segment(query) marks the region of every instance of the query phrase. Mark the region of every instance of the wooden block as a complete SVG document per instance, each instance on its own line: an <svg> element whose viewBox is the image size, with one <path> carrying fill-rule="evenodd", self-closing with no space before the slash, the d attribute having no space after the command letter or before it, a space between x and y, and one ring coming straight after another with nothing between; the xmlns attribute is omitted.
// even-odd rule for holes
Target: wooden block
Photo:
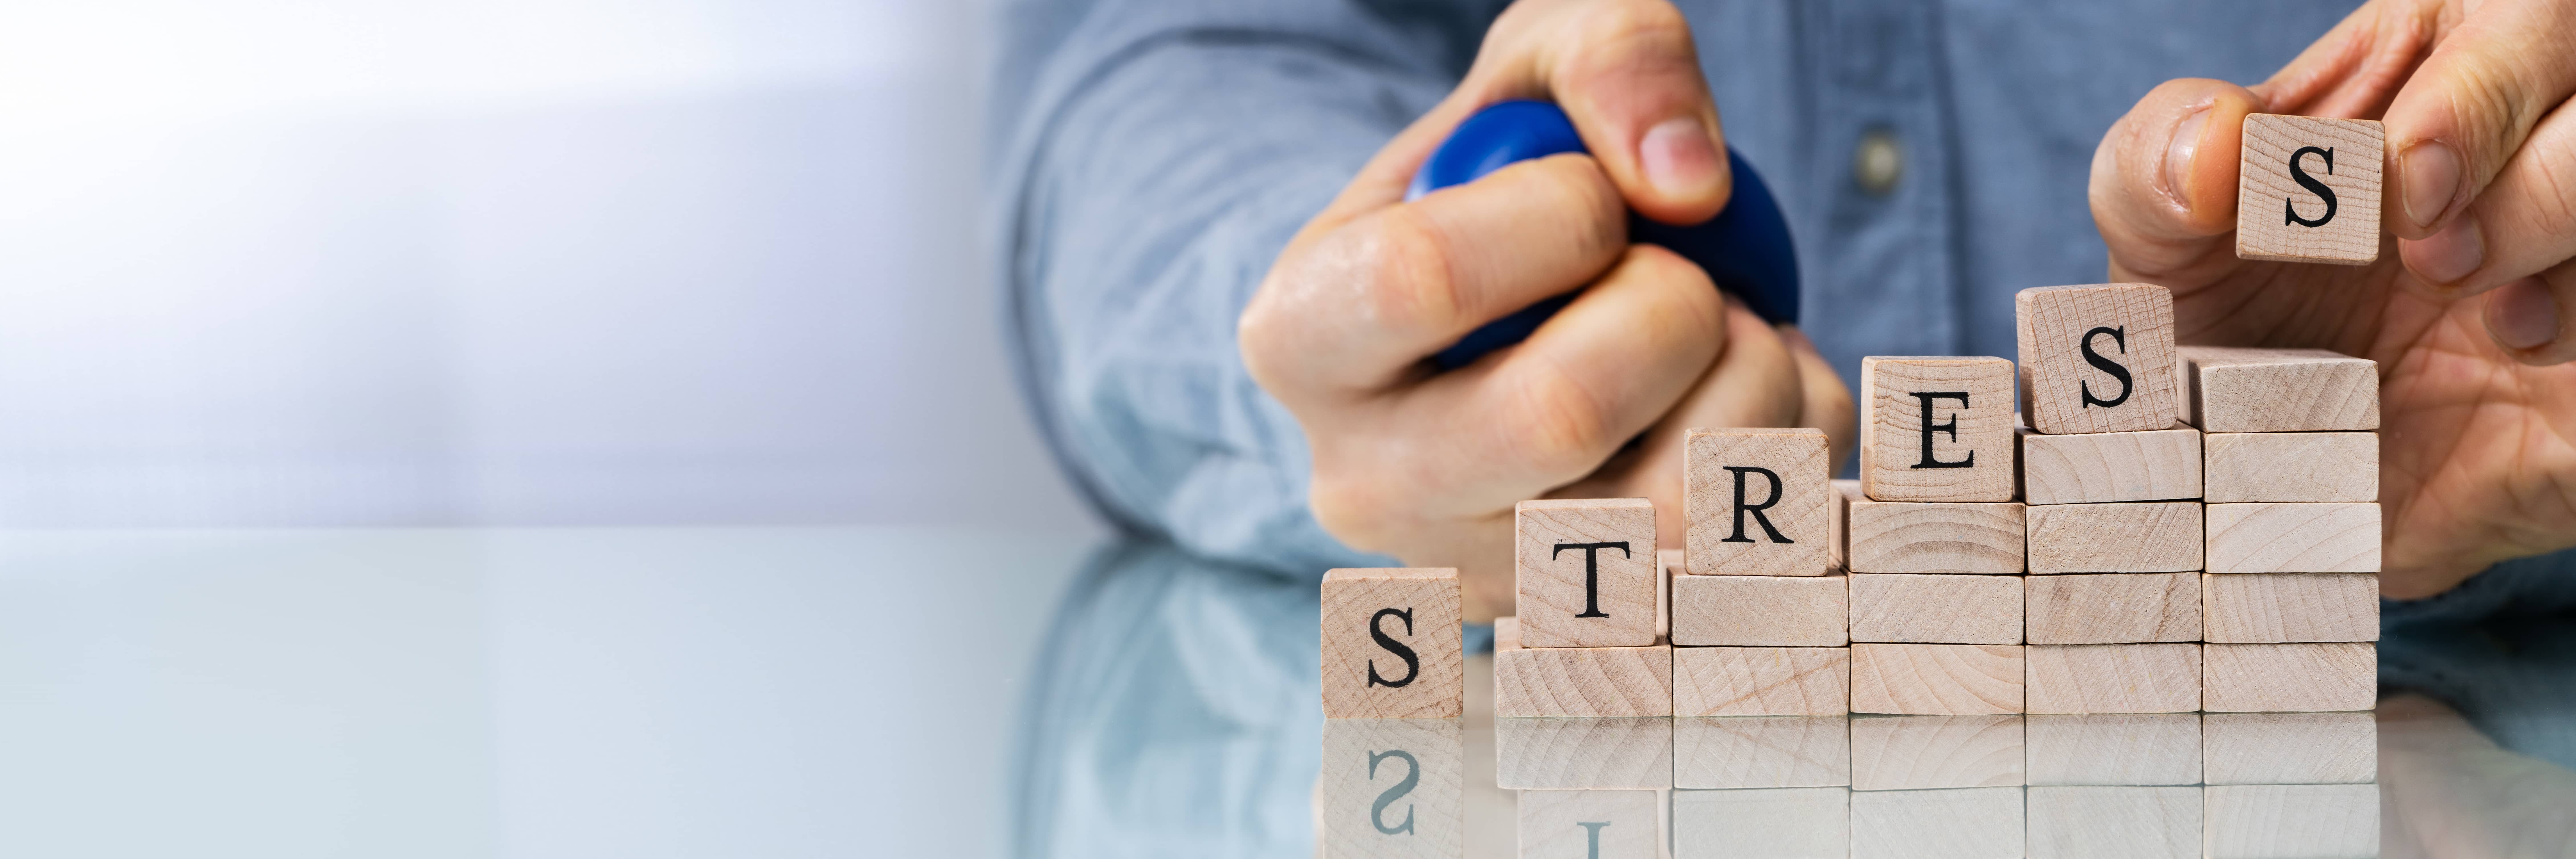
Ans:
<svg viewBox="0 0 2576 859"><path fill-rule="evenodd" d="M1847 786L1852 783L1852 757L1847 717L1837 715L1703 718L1677 717L1672 722L1674 754L1672 772L1673 787L1738 789Z"/></svg>
<svg viewBox="0 0 2576 859"><path fill-rule="evenodd" d="M2274 573L2266 574L2205 574L2201 575L2207 641L2227 643L2266 643L2378 641L2379 627L2379 588L2376 574Z"/></svg>
<svg viewBox="0 0 2576 859"><path fill-rule="evenodd" d="M1671 582L1674 576L1682 574L1685 553L1678 549L1658 549L1656 556L1657 601L1655 610L1656 632L1659 639L1670 641L1670 628L1672 597Z"/></svg>
<svg viewBox="0 0 2576 859"><path fill-rule="evenodd" d="M2026 596L2021 577L1980 575L1886 574L1851 574L1849 632L1852 641L1891 643L2021 644L2023 639Z"/></svg>
<svg viewBox="0 0 2576 859"><path fill-rule="evenodd" d="M1697 575L1820 576L1829 572L1831 464L1825 433L1815 428L1688 430L1683 467L1687 572Z"/></svg>
<svg viewBox="0 0 2576 859"><path fill-rule="evenodd" d="M1461 715L1464 689L1460 628L1461 595L1455 568L1347 568L1328 571L1321 585L1321 626L1322 704L1326 718L1451 718Z"/></svg>
<svg viewBox="0 0 2576 859"><path fill-rule="evenodd" d="M1723 790L1674 790L1672 797L1673 859L1846 859L1849 855L1849 790L1841 787Z"/></svg>
<svg viewBox="0 0 2576 859"><path fill-rule="evenodd" d="M1674 785L1674 724L1670 718L1505 718L1494 720L1498 786L1509 789L1664 789Z"/></svg>
<svg viewBox="0 0 2576 859"><path fill-rule="evenodd" d="M2184 346L2177 348L2184 421L2209 434L2378 430L2380 413L2377 365L2372 361L2323 350L2234 347Z"/></svg>
<svg viewBox="0 0 2576 859"><path fill-rule="evenodd" d="M1606 859L1657 859L1664 841L1659 828L1661 805L1658 792L1648 790L1530 790L1518 795L1518 836L1520 857L1578 857Z"/></svg>
<svg viewBox="0 0 2576 859"><path fill-rule="evenodd" d="M2196 785L2202 783L2202 716L2197 713L2158 713L2154 714L2033 714L2026 717L2026 774L2030 785Z"/></svg>
<svg viewBox="0 0 2576 859"><path fill-rule="evenodd" d="M2200 851L2204 796L2198 786L2033 786L2026 794L2028 859L2197 859Z"/></svg>
<svg viewBox="0 0 2576 859"><path fill-rule="evenodd" d="M1848 570L1863 573L1969 574L2014 575L2024 570L2025 508L2019 503L1917 503L1853 500L1848 509Z"/></svg>
<svg viewBox="0 0 2576 859"><path fill-rule="evenodd" d="M2380 789L2375 784L2337 784L2329 785L2217 785L2206 787L2202 852L2209 859L2310 859L2357 859L2380 856Z"/></svg>
<svg viewBox="0 0 2576 859"><path fill-rule="evenodd" d="M2247 115L2242 134L2236 255L2247 260L2363 265L2377 260L2381 243L2382 158L2386 134L2378 121L2263 114Z"/></svg>
<svg viewBox="0 0 2576 859"><path fill-rule="evenodd" d="M2284 502L2374 502L2378 500L2379 438L2376 432L2214 433L2203 438L2206 467L2206 503Z"/></svg>
<svg viewBox="0 0 2576 859"><path fill-rule="evenodd" d="M2017 427L2019 483L2025 504L2036 505L2194 499L2203 496L2202 433L2190 426L2177 424L2165 429L2069 435L2047 435Z"/></svg>
<svg viewBox="0 0 2576 859"><path fill-rule="evenodd" d="M2202 645L2191 643L2156 643L2050 646L2031 646L2025 655L2028 674L2026 683L2027 709L2033 713L2171 713L2196 711L2200 708Z"/></svg>
<svg viewBox="0 0 2576 859"><path fill-rule="evenodd" d="M2132 574L2118 573L2031 576L2023 578L2027 593L2027 642L2036 645L2107 644L2202 641L2202 608L2196 572Z"/></svg>
<svg viewBox="0 0 2576 859"><path fill-rule="evenodd" d="M1854 501L1863 499L1859 481L1838 479L1830 482L1829 525L1831 532L1829 544L1829 561L1837 571L1849 571L1849 509Z"/></svg>
<svg viewBox="0 0 2576 859"><path fill-rule="evenodd" d="M2207 572L2216 573L2375 573L2380 570L2382 539L2381 509L2377 503L2252 503L2206 505Z"/></svg>
<svg viewBox="0 0 2576 859"><path fill-rule="evenodd" d="M2025 781L2024 722L2020 715L1865 716L1850 720L1853 789L1861 791L1902 790L2023 785Z"/></svg>
<svg viewBox="0 0 2576 859"><path fill-rule="evenodd" d="M2031 507L2026 510L2027 567L2031 574L2198 571L2203 567L2203 505L2193 500L2107 504L2080 504Z"/></svg>
<svg viewBox="0 0 2576 859"><path fill-rule="evenodd" d="M1524 500L1516 506L1515 523L1517 600L1525 648L1648 646L1654 643L1659 572L1656 566L1654 509L1647 499Z"/></svg>
<svg viewBox="0 0 2576 859"><path fill-rule="evenodd" d="M1942 790L1854 792L1850 797L1851 859L2008 859L2021 856L2026 844L2023 787L1986 787Z"/></svg>
<svg viewBox="0 0 2576 859"><path fill-rule="evenodd" d="M1621 717L1670 716L1674 702L1673 647L1662 643L1639 647L1590 647L1526 648L1520 643L1524 630L1516 617L1497 618L1494 660L1496 717Z"/></svg>
<svg viewBox="0 0 2576 859"><path fill-rule="evenodd" d="M1673 596L1672 643L1682 646L1751 646L1840 647L1849 643L1849 579L1845 576L1702 576L1676 575L1669 584Z"/></svg>
<svg viewBox="0 0 2576 859"><path fill-rule="evenodd" d="M1463 854L1465 778L1461 720L1455 719L1338 719L1325 722L1317 790L1320 854L1327 857L1458 857Z"/></svg>
<svg viewBox="0 0 2576 859"><path fill-rule="evenodd" d="M2314 712L2371 710L2375 705L2377 672L2375 643L2300 643L2296 644L2209 644L2204 646L2202 710L2210 712Z"/></svg>
<svg viewBox="0 0 2576 859"><path fill-rule="evenodd" d="M2010 360L1988 357L1877 357L1863 359L1860 389L1862 396L1860 474L1868 498L1884 501L2004 502L2012 500L2012 409L2014 370Z"/></svg>
<svg viewBox="0 0 2576 859"><path fill-rule="evenodd" d="M2028 424L2040 433L2067 434L2163 430L2177 422L2174 362L2175 335L2172 298L2167 288L2143 282L2027 288L2016 294L2021 405Z"/></svg>
<svg viewBox="0 0 2576 859"><path fill-rule="evenodd" d="M2210 785L2372 783L2378 778L2378 728L2374 712L2323 712L2319 713L2209 713L2204 718L2204 781Z"/></svg>
<svg viewBox="0 0 2576 859"><path fill-rule="evenodd" d="M2014 645L1872 644L1852 645L1851 704L1853 712L1868 713L1944 715L2019 713L2023 711L2024 647Z"/></svg>
<svg viewBox="0 0 2576 859"><path fill-rule="evenodd" d="M1800 647L1682 647L1673 649L1674 685L1672 704L1674 715L1699 717L1720 716L1837 715L1849 712L1848 696L1851 676L1851 655L1848 648Z"/></svg>

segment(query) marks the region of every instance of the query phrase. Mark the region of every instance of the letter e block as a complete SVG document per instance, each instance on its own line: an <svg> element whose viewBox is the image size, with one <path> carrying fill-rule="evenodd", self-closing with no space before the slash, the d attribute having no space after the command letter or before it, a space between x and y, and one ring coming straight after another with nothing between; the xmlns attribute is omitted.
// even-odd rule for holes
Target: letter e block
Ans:
<svg viewBox="0 0 2576 859"><path fill-rule="evenodd" d="M1656 642L1657 582L1655 510L1646 498L1523 501L1515 507L1517 613L1522 628L1522 646L1531 648L1648 646Z"/></svg>
<svg viewBox="0 0 2576 859"><path fill-rule="evenodd" d="M1321 628L1322 702L1326 718L1449 718L1461 715L1464 685L1460 624L1460 587L1456 571L1450 568L1331 569L1321 585Z"/></svg>
<svg viewBox="0 0 2576 859"><path fill-rule="evenodd" d="M2030 288L2016 294L2022 404L2030 427L2043 434L2065 434L2163 430L2173 426L2178 416L2173 365L2175 345L2172 300L2167 288L2149 284L2115 284Z"/></svg>
<svg viewBox="0 0 2576 859"><path fill-rule="evenodd" d="M1862 397L1860 472L1865 496L1880 501L2000 502L2014 500L2013 363L1991 357L1871 357L1863 358L1861 386Z"/></svg>
<svg viewBox="0 0 2576 859"><path fill-rule="evenodd" d="M2377 260L2381 241L2382 166L2385 136L2382 124L2375 121L2255 114L2245 117L2241 146L2237 256L2249 260L2362 265Z"/></svg>
<svg viewBox="0 0 2576 859"><path fill-rule="evenodd" d="M1831 568L1830 465L1826 435L1818 429L1692 429L1685 440L1683 509L1687 528L1686 572L1699 575L1822 576Z"/></svg>

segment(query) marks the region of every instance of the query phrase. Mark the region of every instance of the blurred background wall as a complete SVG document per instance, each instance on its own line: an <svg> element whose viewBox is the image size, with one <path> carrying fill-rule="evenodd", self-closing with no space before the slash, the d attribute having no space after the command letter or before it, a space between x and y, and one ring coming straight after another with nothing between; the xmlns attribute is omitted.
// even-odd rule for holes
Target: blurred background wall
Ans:
<svg viewBox="0 0 2576 859"><path fill-rule="evenodd" d="M15 6L0 37L0 526L915 522L1093 529L1034 437L1008 379L976 209L991 3L882 0L454 0L450 2L89 0Z"/></svg>

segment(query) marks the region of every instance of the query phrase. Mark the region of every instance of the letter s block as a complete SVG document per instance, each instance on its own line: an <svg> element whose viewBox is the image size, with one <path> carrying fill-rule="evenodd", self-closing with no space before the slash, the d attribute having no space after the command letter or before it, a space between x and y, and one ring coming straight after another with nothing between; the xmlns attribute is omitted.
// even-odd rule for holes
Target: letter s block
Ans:
<svg viewBox="0 0 2576 859"><path fill-rule="evenodd" d="M2022 403L2028 425L2041 434L2064 434L2167 430L2177 421L2174 320L2171 295L2165 287L2148 284L2127 283L2022 289L2016 296Z"/></svg>
<svg viewBox="0 0 2576 859"><path fill-rule="evenodd" d="M2013 423L2014 365L2006 359L1991 357L1872 357L1863 360L1860 387L1862 396L1860 471L1863 493L1873 501L2004 502L2014 500L2015 449Z"/></svg>
<svg viewBox="0 0 2576 859"><path fill-rule="evenodd" d="M1461 595L1455 568L1347 568L1328 571L1321 586L1321 695L1325 718L1447 718L1461 715L1463 703L1463 662L1460 625Z"/></svg>
<svg viewBox="0 0 2576 859"><path fill-rule="evenodd" d="M1691 429L1686 435L1683 471L1686 538L1685 571L1697 575L1822 576L1829 572L1831 465L1826 435L1812 428L1755 428L1751 429Z"/></svg>
<svg viewBox="0 0 2576 859"><path fill-rule="evenodd" d="M2377 260L2381 241L2381 207L2385 134L2381 123L2374 121L2254 114L2246 117L2242 135L2236 255L2251 260L2361 265Z"/></svg>

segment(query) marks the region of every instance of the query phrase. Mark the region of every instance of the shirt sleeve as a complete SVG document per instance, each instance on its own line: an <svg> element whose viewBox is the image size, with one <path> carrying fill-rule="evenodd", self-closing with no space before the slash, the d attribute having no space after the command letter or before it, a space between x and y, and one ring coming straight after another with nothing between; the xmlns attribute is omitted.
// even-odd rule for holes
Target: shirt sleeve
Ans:
<svg viewBox="0 0 2576 859"><path fill-rule="evenodd" d="M1236 319L1278 252L1384 142L1453 87L1493 13L1492 3L1401 4L1311 1L1263 4L1039 3L1008 11L1005 56L997 79L989 203L1008 328L1024 393L1059 462L1096 507L1125 532L1167 539L1204 557L1315 577L1328 567L1388 563L1342 546L1316 524L1306 504L1309 451L1293 418L1248 377L1235 342Z"/></svg>

